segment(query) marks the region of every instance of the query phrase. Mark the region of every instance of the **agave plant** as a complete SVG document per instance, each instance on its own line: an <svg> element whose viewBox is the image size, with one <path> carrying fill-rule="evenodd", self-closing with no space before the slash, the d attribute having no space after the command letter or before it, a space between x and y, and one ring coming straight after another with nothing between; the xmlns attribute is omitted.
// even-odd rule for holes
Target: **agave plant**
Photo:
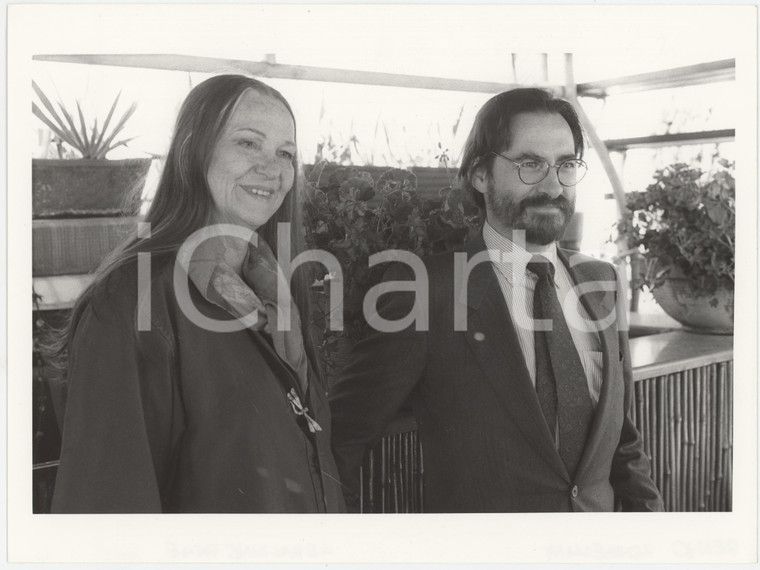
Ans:
<svg viewBox="0 0 760 570"><path fill-rule="evenodd" d="M100 128L96 117L89 129L78 99L76 102L78 118L78 125L73 116L59 100L58 105L59 114L54 106L37 84L33 81L32 86L47 114L33 101L32 106L32 112L64 142L80 153L84 159L105 159L107 153L116 148L125 145L135 137L116 141L116 137L123 129L126 123L136 110L136 102L132 104L112 127L111 122L120 97L121 91L116 97L102 125Z"/></svg>

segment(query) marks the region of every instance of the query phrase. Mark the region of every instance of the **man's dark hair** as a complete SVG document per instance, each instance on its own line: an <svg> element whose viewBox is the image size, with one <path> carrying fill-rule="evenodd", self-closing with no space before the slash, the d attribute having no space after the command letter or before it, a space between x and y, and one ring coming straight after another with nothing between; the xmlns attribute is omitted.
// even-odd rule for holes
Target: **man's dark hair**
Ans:
<svg viewBox="0 0 760 570"><path fill-rule="evenodd" d="M537 88L520 88L498 94L487 101L477 114L474 124L465 143L462 162L458 174L462 187L482 210L485 206L483 195L472 187L471 178L476 168L484 166L490 174L494 157L493 152L503 152L509 147L511 140L510 128L513 117L521 113L556 113L562 116L570 127L574 140L576 156L583 157L584 143L582 128L577 114L571 103L563 99L556 98L550 91Z"/></svg>

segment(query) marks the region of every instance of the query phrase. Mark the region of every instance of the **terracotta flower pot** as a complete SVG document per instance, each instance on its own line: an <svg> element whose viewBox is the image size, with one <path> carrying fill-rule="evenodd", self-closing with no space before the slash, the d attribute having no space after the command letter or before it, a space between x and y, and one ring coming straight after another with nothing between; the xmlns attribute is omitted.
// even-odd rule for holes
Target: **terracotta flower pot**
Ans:
<svg viewBox="0 0 760 570"><path fill-rule="evenodd" d="M733 334L734 306L734 290L726 288L719 289L712 295L700 295L695 292L690 281L686 278L672 277L666 279L664 283L652 291L654 299L667 314L684 325L687 330L708 334Z"/></svg>
<svg viewBox="0 0 760 570"><path fill-rule="evenodd" d="M142 190L152 159L102 160L65 160L33 159L32 164L33 210L33 218L92 217L134 215L139 207Z"/></svg>

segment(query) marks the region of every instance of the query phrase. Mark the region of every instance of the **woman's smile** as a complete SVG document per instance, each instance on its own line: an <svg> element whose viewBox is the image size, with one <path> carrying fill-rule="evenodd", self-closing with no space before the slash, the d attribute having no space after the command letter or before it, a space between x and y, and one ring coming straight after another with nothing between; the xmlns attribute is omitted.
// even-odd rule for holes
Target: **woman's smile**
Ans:
<svg viewBox="0 0 760 570"><path fill-rule="evenodd" d="M263 187L252 185L246 185L240 184L239 186L246 192L255 196L259 196L267 198L272 196L275 192L274 190L262 188Z"/></svg>

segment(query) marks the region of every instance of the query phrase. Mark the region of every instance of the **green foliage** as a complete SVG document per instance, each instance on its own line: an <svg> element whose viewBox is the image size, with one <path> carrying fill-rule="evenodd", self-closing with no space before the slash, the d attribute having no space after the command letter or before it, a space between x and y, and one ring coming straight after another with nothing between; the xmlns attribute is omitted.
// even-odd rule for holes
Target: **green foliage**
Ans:
<svg viewBox="0 0 760 570"><path fill-rule="evenodd" d="M336 256L342 267L344 293L343 306L332 310L343 310L344 329L343 333L328 330L326 292L321 305L322 312L315 319L321 328L323 357L329 369L334 365L333 352L338 338L359 339L366 323L363 314L363 299L369 288L380 281L387 264L369 267L368 258L375 253L390 249L404 250L423 256L451 249L461 245L478 231L482 222L477 208L465 200L461 189L448 186L439 190L439 199L422 201L417 191L417 179L413 173L399 169L390 169L374 180L368 172L352 167L340 167L323 177L325 163L314 166L307 189L305 212L306 235L310 247L327 251ZM329 286L329 278L324 281L326 291Z"/></svg>
<svg viewBox="0 0 760 570"><path fill-rule="evenodd" d="M627 206L631 217L618 223L618 231L627 238L629 247L642 253L647 260L647 270L643 281L650 289L659 286L668 274L679 272L690 279L696 291L711 295L719 286L733 288L735 269L735 196L734 163L720 159L714 172L707 173L683 163L674 164L656 172L653 181L644 192L635 192L627 194Z"/></svg>
<svg viewBox="0 0 760 570"><path fill-rule="evenodd" d="M112 118L120 97L120 92L116 97L101 127L100 128L96 117L89 129L79 102L76 101L78 123L62 103L58 101L58 110L33 80L32 86L47 114L33 101L32 106L32 112L37 117L62 141L80 153L83 159L105 159L107 153L116 148L127 144L131 139L126 139L115 141L116 136L124 129L126 123L136 110L136 103L132 104L110 130ZM59 148L59 157L64 158L63 150Z"/></svg>

